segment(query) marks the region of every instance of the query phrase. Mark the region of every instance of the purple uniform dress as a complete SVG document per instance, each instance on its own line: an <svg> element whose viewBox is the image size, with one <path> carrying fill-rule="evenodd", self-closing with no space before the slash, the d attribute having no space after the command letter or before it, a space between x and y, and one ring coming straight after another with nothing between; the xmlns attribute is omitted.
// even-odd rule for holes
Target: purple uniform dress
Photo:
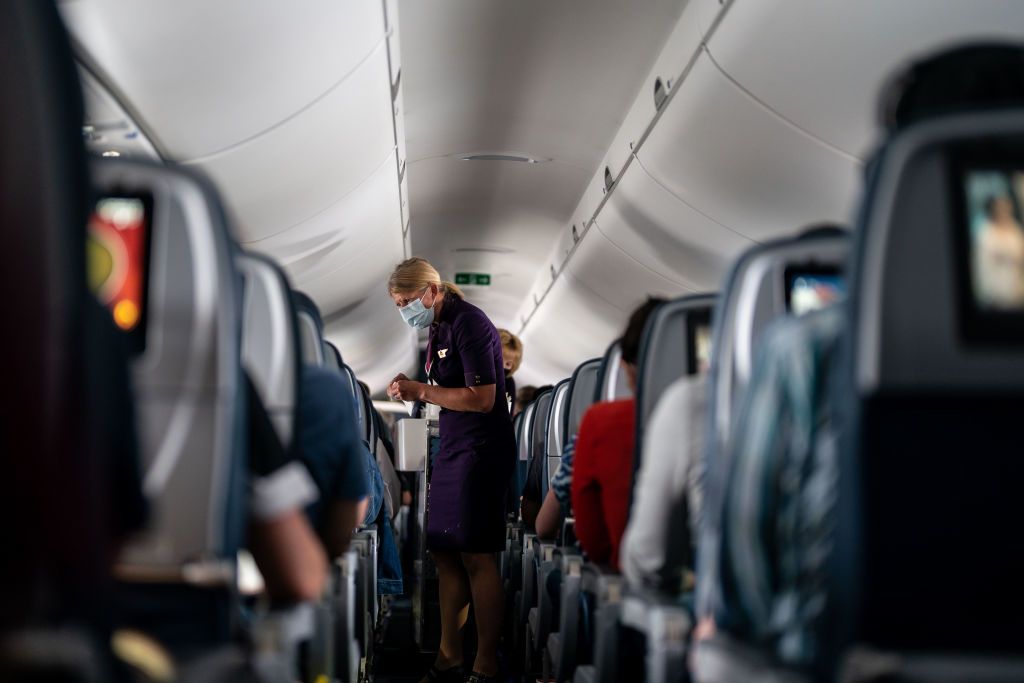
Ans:
<svg viewBox="0 0 1024 683"><path fill-rule="evenodd" d="M504 548L506 495L516 460L515 439L506 402L500 338L493 324L480 309L452 295L447 295L438 320L431 326L427 362L428 376L440 386L448 388L496 385L494 406L486 413L453 411L442 408L440 414L440 449L434 460L429 484L427 526L427 544L430 549L480 553L497 552Z"/></svg>

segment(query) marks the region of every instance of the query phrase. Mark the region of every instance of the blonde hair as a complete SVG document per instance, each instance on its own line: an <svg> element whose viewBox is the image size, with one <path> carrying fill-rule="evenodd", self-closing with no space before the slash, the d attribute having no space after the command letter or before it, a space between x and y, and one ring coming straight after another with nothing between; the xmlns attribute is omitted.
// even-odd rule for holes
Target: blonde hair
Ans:
<svg viewBox="0 0 1024 683"><path fill-rule="evenodd" d="M510 352L509 355L512 361L512 366L509 371L509 374L514 374L518 369L522 361L523 351L523 346L522 342L517 336L505 329L498 329L504 355L506 350Z"/></svg>
<svg viewBox="0 0 1024 683"><path fill-rule="evenodd" d="M437 270L425 259L421 257L412 257L397 265L388 280L387 287L389 295L394 294L408 294L418 292L434 284L446 294L451 294L460 299L464 299L464 294L458 286L450 282L442 280Z"/></svg>

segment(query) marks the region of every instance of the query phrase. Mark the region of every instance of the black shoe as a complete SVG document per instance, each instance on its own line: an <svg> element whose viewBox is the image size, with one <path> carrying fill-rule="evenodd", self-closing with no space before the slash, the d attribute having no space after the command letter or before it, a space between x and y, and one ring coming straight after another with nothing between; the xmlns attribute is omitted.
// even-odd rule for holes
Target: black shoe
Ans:
<svg viewBox="0 0 1024 683"><path fill-rule="evenodd" d="M436 665L432 665L426 674L426 680L432 683L464 683L464 673L461 665L456 665L442 670L437 668Z"/></svg>
<svg viewBox="0 0 1024 683"><path fill-rule="evenodd" d="M500 680L498 675L490 676L474 671L473 670L465 680L468 683L499 683Z"/></svg>

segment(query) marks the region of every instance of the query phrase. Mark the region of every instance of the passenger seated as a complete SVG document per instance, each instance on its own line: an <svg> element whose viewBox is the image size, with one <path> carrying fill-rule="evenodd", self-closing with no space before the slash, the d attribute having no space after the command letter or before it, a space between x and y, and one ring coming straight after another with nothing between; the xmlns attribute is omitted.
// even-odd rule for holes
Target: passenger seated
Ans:
<svg viewBox="0 0 1024 683"><path fill-rule="evenodd" d="M528 385L518 389L515 395L515 403L513 409L513 417L519 414L529 403L533 401L539 390L536 386Z"/></svg>
<svg viewBox="0 0 1024 683"><path fill-rule="evenodd" d="M633 475L636 407L634 398L596 403L588 409L582 420L575 444L575 455L561 464L571 481L571 499L575 517L575 533L582 547L593 562L608 565L617 570L619 565L619 547L629 514L630 490ZM621 341L621 360L631 392L635 392L641 339L648 317L665 300L650 298L632 313ZM550 506L559 505L552 492Z"/></svg>
<svg viewBox="0 0 1024 683"><path fill-rule="evenodd" d="M705 431L708 419L708 383L705 373L696 375L682 377L667 388L658 402L649 420L643 445L643 456L634 489L634 505L622 542L621 568L628 582L635 587L648 587L674 594L692 589L693 575L668 559L671 552L669 544L674 522L682 518L677 512L684 506L691 539L697 540L703 500L703 480Z"/></svg>
<svg viewBox="0 0 1024 683"><path fill-rule="evenodd" d="M263 577L267 596L275 603L288 603L314 600L323 593L327 572L327 557L304 513L304 507L313 503L319 496L306 468L289 455L279 441L277 433L250 380L246 377L249 408L249 465L251 480L249 536L249 548Z"/></svg>
<svg viewBox="0 0 1024 683"><path fill-rule="evenodd" d="M503 365L505 372L505 378L506 400L509 404L510 412L514 417L516 397L516 389L513 376L520 366L523 355L523 344L517 336L504 329L498 329L502 347Z"/></svg>
<svg viewBox="0 0 1024 683"><path fill-rule="evenodd" d="M302 460L309 469L320 493L320 499L307 507L307 514L319 534L330 557L339 557L347 550L353 531L364 522L368 509L369 477L376 468L376 463L358 432L351 395L341 375L328 369L306 364L302 369L299 404L298 444Z"/></svg>

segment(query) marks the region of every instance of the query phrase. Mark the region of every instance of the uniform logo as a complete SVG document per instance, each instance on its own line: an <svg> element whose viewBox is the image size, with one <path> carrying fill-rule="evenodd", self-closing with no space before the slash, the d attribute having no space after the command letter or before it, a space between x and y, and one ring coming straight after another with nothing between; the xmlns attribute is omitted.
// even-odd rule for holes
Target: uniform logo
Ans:
<svg viewBox="0 0 1024 683"><path fill-rule="evenodd" d="M440 349L438 352L438 356L441 360L445 358L448 351L447 347L444 349Z"/></svg>

